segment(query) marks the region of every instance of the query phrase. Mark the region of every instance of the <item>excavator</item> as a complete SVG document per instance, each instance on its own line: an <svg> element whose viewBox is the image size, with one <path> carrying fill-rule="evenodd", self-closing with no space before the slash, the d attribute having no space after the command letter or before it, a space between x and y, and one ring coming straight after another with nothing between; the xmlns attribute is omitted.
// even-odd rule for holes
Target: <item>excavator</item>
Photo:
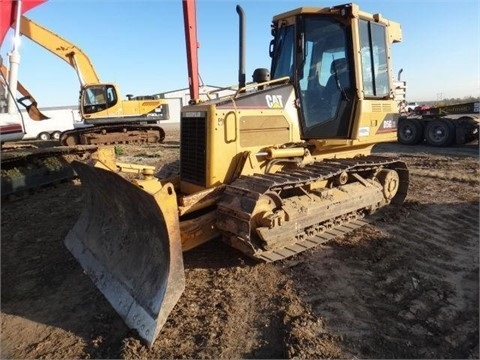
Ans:
<svg viewBox="0 0 480 360"><path fill-rule="evenodd" d="M18 72L20 63L19 36L23 34L40 43L44 41L51 46L51 52L55 51L55 45L61 47L69 43L48 31L43 32L37 25L23 17L23 13L45 1L43 0L30 0L26 2L9 0L0 2L0 39L2 44L9 27L14 27L13 49L8 55L8 69L0 55L0 139L2 144L1 155L1 200L36 188L71 179L77 176L70 164L73 159L84 161L103 158L110 155L109 148L106 152L93 140L97 134L105 141L113 139L114 135L108 132L102 127L95 126L88 133L74 134L75 138L69 134L64 138L69 146L40 147L26 143L11 143L22 139L25 133L24 118L25 114L21 111L20 105L26 107L29 118L40 121L48 118L41 113L33 96L18 80ZM106 121L105 126L121 126L123 139L127 134L129 143L142 138L161 142L164 136L163 130L157 126L133 124L141 138L122 129L132 128L122 124L110 125L105 116L105 112L98 112L100 121ZM144 116L156 121L168 112L162 101L151 100L147 101L130 101L125 107L122 101L112 107L118 108L118 104L122 104L124 110L134 113L139 109L149 113ZM134 164L126 164L103 159L103 163L109 163L112 169L124 172L152 171L151 167L142 166L138 167ZM104 86L115 93L115 86L111 84L102 84L98 82L92 85L86 84L82 89L87 93L93 89L98 89ZM76 48L71 48L71 59L86 60L85 56L75 57ZM118 114L114 121L126 121ZM84 65L84 69L94 69L89 65ZM17 92L21 94L22 98L16 99ZM56 54L60 56L62 50L58 49ZM81 144L77 144L76 139L79 139ZM133 115L128 121L133 121Z"/></svg>
<svg viewBox="0 0 480 360"><path fill-rule="evenodd" d="M372 154L372 147L378 143L396 141L398 114L392 75L391 45L402 40L401 26L379 14L367 13L354 4L325 7L302 7L274 16L271 27L270 69L255 69L252 82L245 81L245 15L242 7L237 6L240 34L238 84L232 87L235 95L200 101L198 95L198 72L195 1L183 0L189 82L192 101L181 109L179 173L162 179L149 175L130 181L100 164L73 163L85 189L85 206L78 220L65 239L65 244L112 306L147 345L152 346L168 316L184 290L183 252L218 237L247 256L262 262L280 261L365 225L365 217L386 206L400 206L408 194L409 174L406 164L398 158L384 157Z"/></svg>
<svg viewBox="0 0 480 360"><path fill-rule="evenodd" d="M77 145L93 145L140 142L147 142L154 143L163 141L165 137L165 131L158 125L158 121L169 119L168 101L161 99L136 100L132 99L120 100L119 88L114 84L101 82L90 59L81 49L65 39L22 15L19 22L20 34L28 38L66 62L76 71L80 84L80 91L79 106L81 116L85 123L94 126L65 131L60 138L62 145L70 146Z"/></svg>

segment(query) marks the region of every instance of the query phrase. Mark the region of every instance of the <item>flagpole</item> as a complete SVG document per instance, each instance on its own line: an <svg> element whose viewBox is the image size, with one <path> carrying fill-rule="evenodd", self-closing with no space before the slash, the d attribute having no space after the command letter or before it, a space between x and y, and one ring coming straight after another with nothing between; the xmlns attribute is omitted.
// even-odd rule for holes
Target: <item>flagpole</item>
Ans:
<svg viewBox="0 0 480 360"><path fill-rule="evenodd" d="M7 104L8 108L8 113L12 114L17 112L14 95L17 91L18 75L18 71L20 60L20 54L18 50L20 43L20 21L22 4L21 0L16 1L17 7L16 5L15 25L14 34L13 47L12 51L8 54L10 66L9 77L9 91Z"/></svg>

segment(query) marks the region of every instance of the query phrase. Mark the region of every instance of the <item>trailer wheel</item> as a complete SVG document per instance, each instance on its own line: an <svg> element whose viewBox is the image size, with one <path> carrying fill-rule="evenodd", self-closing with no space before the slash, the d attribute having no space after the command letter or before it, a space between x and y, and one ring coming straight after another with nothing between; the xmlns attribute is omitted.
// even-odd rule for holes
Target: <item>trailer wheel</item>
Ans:
<svg viewBox="0 0 480 360"><path fill-rule="evenodd" d="M61 132L59 131L54 131L51 135L51 139L57 141L60 139Z"/></svg>
<svg viewBox="0 0 480 360"><path fill-rule="evenodd" d="M419 120L406 119L402 119L398 125L397 134L398 140L401 144L408 145L414 145L419 143L423 138L423 127Z"/></svg>
<svg viewBox="0 0 480 360"><path fill-rule="evenodd" d="M455 129L453 124L449 120L443 119L435 119L428 123L426 127L425 133L425 137L428 144L432 146L438 146L438 147L451 145L454 139L455 135Z"/></svg>
<svg viewBox="0 0 480 360"><path fill-rule="evenodd" d="M47 132L41 132L37 137L39 140L46 141L50 140L50 134Z"/></svg>
<svg viewBox="0 0 480 360"><path fill-rule="evenodd" d="M480 120L478 117L468 116L462 116L455 121L458 126L456 143L461 145L467 143L474 141L479 139L480 124Z"/></svg>

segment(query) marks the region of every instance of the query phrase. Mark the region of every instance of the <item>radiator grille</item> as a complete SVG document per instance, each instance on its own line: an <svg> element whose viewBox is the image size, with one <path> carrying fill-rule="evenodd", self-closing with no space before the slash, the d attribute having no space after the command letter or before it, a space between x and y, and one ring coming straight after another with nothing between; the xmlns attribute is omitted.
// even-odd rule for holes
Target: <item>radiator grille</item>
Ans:
<svg viewBox="0 0 480 360"><path fill-rule="evenodd" d="M205 187L206 161L206 117L183 117L181 120L181 133L180 160L181 164L180 171L181 180Z"/></svg>
<svg viewBox="0 0 480 360"><path fill-rule="evenodd" d="M372 112L392 112L392 108L390 103L386 102L388 103L372 103L371 108L372 108Z"/></svg>

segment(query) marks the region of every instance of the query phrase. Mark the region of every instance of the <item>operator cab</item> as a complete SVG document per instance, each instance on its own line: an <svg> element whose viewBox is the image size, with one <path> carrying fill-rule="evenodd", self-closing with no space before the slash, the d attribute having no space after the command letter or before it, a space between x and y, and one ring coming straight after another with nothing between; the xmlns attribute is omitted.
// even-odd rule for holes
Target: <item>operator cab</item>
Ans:
<svg viewBox="0 0 480 360"><path fill-rule="evenodd" d="M81 95L80 99L82 112L84 114L93 114L98 112L103 111L116 105L118 101L118 97L114 86L109 84L97 84L93 85L87 85L83 87L81 91Z"/></svg>
<svg viewBox="0 0 480 360"><path fill-rule="evenodd" d="M386 26L373 21L352 16L352 5L343 5L338 7L318 9L301 8L275 17L272 26L273 39L271 43L270 55L272 59L271 75L273 79L290 76L297 94L297 103L302 131L302 139L320 139L331 138L348 139L352 137L354 114L359 98L388 99L390 95L389 72L387 59L388 47L386 36ZM360 55L356 55L356 43L354 39L357 21L360 41ZM361 78L355 72L356 68L361 69ZM356 84L356 77L362 79L362 84Z"/></svg>

